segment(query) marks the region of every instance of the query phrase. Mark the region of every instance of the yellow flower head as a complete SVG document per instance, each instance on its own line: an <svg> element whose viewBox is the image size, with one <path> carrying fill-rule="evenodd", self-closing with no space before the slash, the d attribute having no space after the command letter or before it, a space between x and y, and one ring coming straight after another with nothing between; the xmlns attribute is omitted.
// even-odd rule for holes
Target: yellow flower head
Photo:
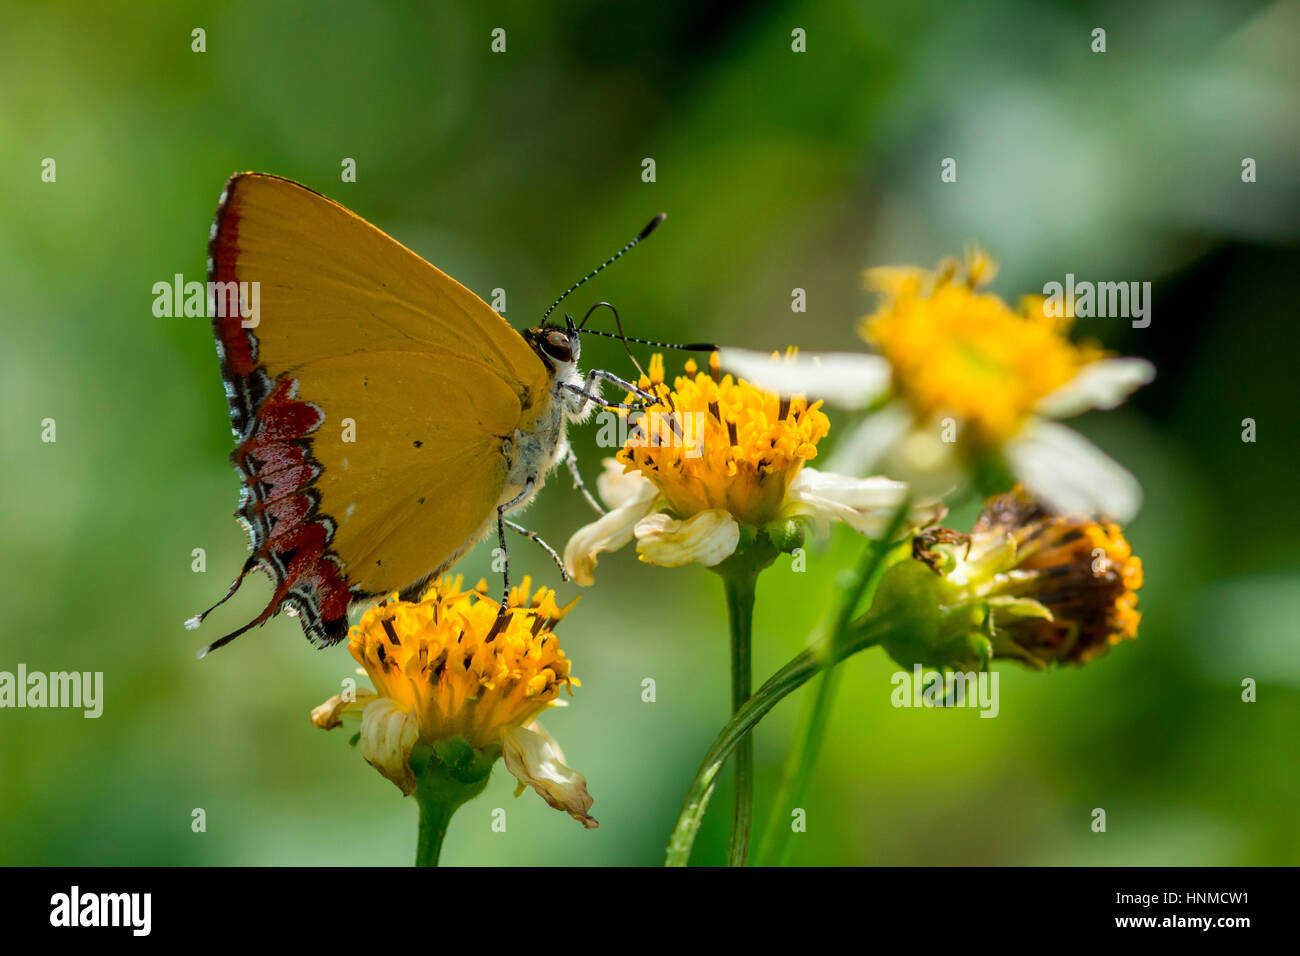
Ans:
<svg viewBox="0 0 1300 956"><path fill-rule="evenodd" d="M1030 617L1016 621L1005 628L1012 647L1039 662L1084 663L1107 652L1111 646L1136 637L1140 618L1137 592L1143 584L1142 560L1134 555L1118 524L1108 521L1049 514L1020 491L991 498L971 535L976 541L1005 537L1014 542L1014 571L999 593L1030 597L1050 611L1050 618Z"/></svg>
<svg viewBox="0 0 1300 956"><path fill-rule="evenodd" d="M1053 663L1084 664L1121 642L1136 637L1139 621L1137 591L1143 584L1142 566L1117 525L1108 521L1048 513L1021 489L989 499L970 536L942 529L923 530L913 541L913 556L941 577L945 592L938 601L948 607L983 605L990 613L985 625L993 657L1014 659L1039 669Z"/></svg>
<svg viewBox="0 0 1300 956"><path fill-rule="evenodd" d="M561 688L579 685L553 631L576 602L558 607L553 590L542 588L533 593L527 576L508 596L506 611L488 595L486 581L465 592L460 577L435 581L418 603L400 600L395 596L366 612L350 633L349 650L372 680L376 689L335 696L312 711L312 723L325 730L340 726L345 716L360 717L358 741L362 756L407 796L428 785L445 799L448 780L454 781L462 802L482 790L493 763L500 757L519 782L517 795L530 786L550 805L571 815L589 829L599 825L589 812L593 802L583 776L565 765L558 745L534 719L557 702ZM419 744L432 751L418 779L412 760Z"/></svg>
<svg viewBox="0 0 1300 956"><path fill-rule="evenodd" d="M790 485L806 462L816 457L818 442L830 429L820 402L810 403L803 397L781 398L728 375L719 377L715 355L711 360L709 372L700 371L693 360L686 363L686 375L677 377L670 388L666 382L662 355L655 355L638 387L660 397L660 404L646 410L616 458L629 472L638 472L653 482L676 516L684 519L709 510L724 510L740 523L759 527L778 517Z"/></svg>
<svg viewBox="0 0 1300 956"><path fill-rule="evenodd" d="M419 602L390 600L368 610L350 632L349 650L370 676L378 696L393 701L397 708L415 716L421 740L431 743L462 735L476 750L500 745L508 729L525 726L557 700L561 688L579 684L553 630L574 604L558 607L553 589L541 588L532 594L527 576L509 595L510 610L499 617L499 602L489 597L484 580L473 590L463 591L460 578L436 580Z"/></svg>
<svg viewBox="0 0 1300 956"><path fill-rule="evenodd" d="M879 268L866 271L867 287L884 294L878 309L860 322L860 333L889 362L894 390L909 402L919 423L927 424L949 414L963 423L971 441L982 447L997 447L1018 433L1044 398L1075 378L1081 368L1101 357L1101 351L1088 346L1076 346L1065 336L1072 318L1046 316L1041 296L1025 297L1014 311L997 295L978 290L996 274L996 266L986 254L975 250L962 265L947 259L936 272L914 268Z"/></svg>

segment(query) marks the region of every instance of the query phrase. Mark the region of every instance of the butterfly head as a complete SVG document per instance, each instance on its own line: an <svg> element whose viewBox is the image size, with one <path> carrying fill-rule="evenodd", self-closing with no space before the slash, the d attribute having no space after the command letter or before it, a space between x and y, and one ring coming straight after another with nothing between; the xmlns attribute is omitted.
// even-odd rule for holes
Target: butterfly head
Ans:
<svg viewBox="0 0 1300 956"><path fill-rule="evenodd" d="M548 367L554 372L576 365L580 355L581 347L579 332L570 317L566 316L567 328L545 325L527 330L524 334L525 339Z"/></svg>

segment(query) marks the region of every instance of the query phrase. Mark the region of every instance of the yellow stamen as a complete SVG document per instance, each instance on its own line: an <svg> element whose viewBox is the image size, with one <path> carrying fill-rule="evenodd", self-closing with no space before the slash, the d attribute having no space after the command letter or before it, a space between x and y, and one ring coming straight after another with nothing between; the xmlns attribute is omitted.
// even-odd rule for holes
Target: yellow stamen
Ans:
<svg viewBox="0 0 1300 956"><path fill-rule="evenodd" d="M741 523L759 526L777 517L790 483L805 463L815 457L817 443L830 429L820 402L810 403L802 396L784 399L727 375L719 379L716 352L710 357L710 373L702 372L693 361L686 364L687 375L675 378L671 390L665 381L663 355L655 355L638 386L660 397L661 402L633 421L640 422L616 457L630 471L638 471L657 486L678 518L686 519L704 510L723 509Z"/></svg>
<svg viewBox="0 0 1300 956"><path fill-rule="evenodd" d="M950 415L965 424L977 445L996 446L1016 435L1042 398L1075 377L1081 367L1103 355L1094 347L1073 345L1065 335L1072 319L1045 316L1041 297L1027 297L1015 311L994 294L978 291L997 271L992 259L978 249L969 254L964 265L948 259L934 272L913 268L868 269L867 285L885 296L876 311L860 323L860 332L891 364L894 389L912 404L919 424Z"/></svg>
<svg viewBox="0 0 1300 956"><path fill-rule="evenodd" d="M376 691L416 717L423 741L434 742L460 735L476 748L499 746L507 729L526 725L556 700L561 687L579 685L552 629L575 604L557 606L554 591L543 587L532 594L527 576L509 595L509 610L498 619L499 602L488 596L485 580L474 590L462 591L460 578L435 580L419 603L393 598L367 611L350 633L349 650L373 681Z"/></svg>

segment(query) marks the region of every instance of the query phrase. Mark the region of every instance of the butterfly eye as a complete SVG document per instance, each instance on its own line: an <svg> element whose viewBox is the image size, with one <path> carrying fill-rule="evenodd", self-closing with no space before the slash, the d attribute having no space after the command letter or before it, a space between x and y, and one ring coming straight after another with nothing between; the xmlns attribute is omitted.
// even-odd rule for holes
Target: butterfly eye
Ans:
<svg viewBox="0 0 1300 956"><path fill-rule="evenodd" d="M573 351L568 335L561 331L550 331L542 340L542 347L546 354L557 361L566 363L574 361Z"/></svg>

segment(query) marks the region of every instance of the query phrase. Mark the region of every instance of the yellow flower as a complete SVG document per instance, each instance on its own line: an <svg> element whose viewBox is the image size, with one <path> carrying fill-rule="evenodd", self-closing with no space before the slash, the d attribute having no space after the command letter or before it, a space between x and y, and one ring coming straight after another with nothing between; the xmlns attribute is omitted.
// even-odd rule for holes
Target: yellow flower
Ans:
<svg viewBox="0 0 1300 956"><path fill-rule="evenodd" d="M662 398L661 404L648 410L638 432L615 457L629 471L638 472L656 484L670 510L684 518L711 510L724 511L742 523L760 527L778 517L790 485L806 462L816 457L818 442L829 432L829 421L819 406L800 395L784 400L728 375L717 380L688 361L685 376L676 377L671 390L665 382L663 357L656 354L638 386ZM686 429L687 421L699 427Z"/></svg>
<svg viewBox="0 0 1300 956"><path fill-rule="evenodd" d="M1060 511L1100 512L1128 521L1140 505L1140 488L1130 474L1073 431L1052 421L1094 408L1112 409L1155 375L1151 364L1142 359L1109 357L1095 346L1073 344L1067 335L1072 318L1047 315L1042 296L1025 297L1016 309L982 288L997 271L990 257L976 250L961 264L948 259L935 272L911 267L872 269L866 273L867 286L882 296L876 310L859 324L874 354L805 355L783 368L773 368L756 353L730 349L721 353L723 366L780 392L804 392L846 407L874 411L837 449L831 466L854 474L881 468L907 479L920 490L944 493L956 487L968 473L1012 476Z"/></svg>
<svg viewBox="0 0 1300 956"><path fill-rule="evenodd" d="M922 530L913 540L913 558L894 564L882 580L871 615L910 614L910 626L883 643L894 659L905 666L964 667L993 658L1012 659L1038 669L1057 663L1081 665L1138 634L1137 592L1143 584L1142 567L1116 523L1050 513L1021 489L990 499L970 535L939 528Z"/></svg>
<svg viewBox="0 0 1300 956"><path fill-rule="evenodd" d="M508 769L525 785L533 786L552 806L565 810L589 828L597 825L588 812L592 802L583 778L563 765L557 746L534 721L541 712L560 703L559 694L579 684L553 630L574 605L557 606L553 590L541 587L533 594L528 577L509 594L509 609L500 616L498 602L487 595L486 581L466 592L458 579L434 581L420 602L406 602L393 598L368 610L350 633L349 650L373 682L375 690L357 693L355 701L339 695L314 710L312 721L324 730L339 725L343 717L361 713L361 754L407 795L415 791L417 781L409 759L418 743L432 748L458 738L489 761L504 754Z"/></svg>
<svg viewBox="0 0 1300 956"><path fill-rule="evenodd" d="M714 355L709 372L701 371L693 360L686 363L686 374L667 384L662 356L656 355L637 386L660 398L660 403L639 414L623 448L605 464L597 485L611 512L575 533L565 549L565 567L578 584L591 585L598 553L617 549L635 538L642 561L668 567L697 563L712 567L729 558L755 530L781 537L777 526L794 518L843 521L862 534L879 535L907 494L907 485L881 478L862 479L821 472L805 465L817 456L817 445L830 429L819 402L810 403L801 395L782 398L728 375L719 376ZM917 523L936 520L944 513L939 505L919 505L911 515Z"/></svg>
<svg viewBox="0 0 1300 956"><path fill-rule="evenodd" d="M991 280L996 271L985 257L972 258L964 272L951 260L933 274L893 268L871 269L866 274L868 287L884 295L878 309L859 324L860 333L890 365L894 392L909 403L918 421L926 424L949 414L965 424L968 440L980 446L999 447L1017 434L1044 398L1073 379L1084 366L1102 357L1096 348L1074 346L1063 334L1064 320L1046 317L1039 300L1024 300L1020 309L1013 310L998 296L980 291L979 286Z"/></svg>

